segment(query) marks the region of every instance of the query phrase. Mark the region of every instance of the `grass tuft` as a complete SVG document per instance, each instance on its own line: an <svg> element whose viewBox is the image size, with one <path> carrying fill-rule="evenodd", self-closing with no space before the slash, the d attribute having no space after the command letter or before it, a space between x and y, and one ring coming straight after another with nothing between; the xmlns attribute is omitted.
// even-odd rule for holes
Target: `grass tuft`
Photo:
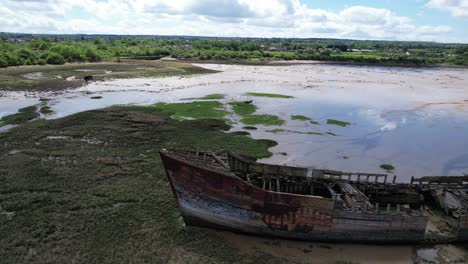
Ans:
<svg viewBox="0 0 468 264"><path fill-rule="evenodd" d="M291 98L295 98L292 96L280 94L266 93L259 93L249 92L244 95L249 96L261 97L278 98L285 98L283 99Z"/></svg>
<svg viewBox="0 0 468 264"><path fill-rule="evenodd" d="M393 165L387 164L383 164L379 166L381 167L380 168L388 172L391 172L395 170L395 167Z"/></svg>
<svg viewBox="0 0 468 264"><path fill-rule="evenodd" d="M189 103L158 103L153 105L164 112L171 113L173 118L178 120L193 119L223 119L229 113L224 110L224 105L217 101L197 101Z"/></svg>
<svg viewBox="0 0 468 264"><path fill-rule="evenodd" d="M22 108L18 110L18 113L6 116L0 119L1 124L4 125L9 125L7 124L13 125L22 124L34 119L35 118L39 117L39 114L35 111L37 111L37 106L33 105L28 107Z"/></svg>
<svg viewBox="0 0 468 264"><path fill-rule="evenodd" d="M285 121L276 116L272 115L250 115L252 116L247 116L243 118L240 120L243 124L250 125L262 125L271 126L275 125L279 126L284 124L286 122Z"/></svg>
<svg viewBox="0 0 468 264"><path fill-rule="evenodd" d="M291 118L292 120L296 120L305 121L312 120L309 117L301 115L292 115Z"/></svg>
<svg viewBox="0 0 468 264"><path fill-rule="evenodd" d="M231 105L233 109L234 113L238 114L236 115L244 116L253 114L257 109L257 107L256 106L252 104L248 104L243 102L230 102L229 105Z"/></svg>
<svg viewBox="0 0 468 264"><path fill-rule="evenodd" d="M348 126L351 124L348 122L342 121L334 119L328 119L327 122L327 124L332 125L336 125L344 127Z"/></svg>
<svg viewBox="0 0 468 264"><path fill-rule="evenodd" d="M285 133L293 133L300 134L317 135L323 135L322 133L318 132L306 132L290 130L282 129L274 129L272 130L268 130L265 132L276 133L274 134Z"/></svg>

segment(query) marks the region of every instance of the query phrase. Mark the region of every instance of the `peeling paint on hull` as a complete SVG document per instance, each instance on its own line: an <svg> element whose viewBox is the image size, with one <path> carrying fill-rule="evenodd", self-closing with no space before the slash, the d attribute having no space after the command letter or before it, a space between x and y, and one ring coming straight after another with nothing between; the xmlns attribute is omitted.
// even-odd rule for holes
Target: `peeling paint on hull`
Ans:
<svg viewBox="0 0 468 264"><path fill-rule="evenodd" d="M427 222L427 218L423 216L413 216L363 213L350 213L334 209L334 200L326 198L266 191L249 184L241 179L229 174L205 168L200 167L167 154L161 154L168 178L185 221L189 225L197 225L216 228L220 228L259 235L296 239L319 241L345 241L387 243L413 243L423 241Z"/></svg>

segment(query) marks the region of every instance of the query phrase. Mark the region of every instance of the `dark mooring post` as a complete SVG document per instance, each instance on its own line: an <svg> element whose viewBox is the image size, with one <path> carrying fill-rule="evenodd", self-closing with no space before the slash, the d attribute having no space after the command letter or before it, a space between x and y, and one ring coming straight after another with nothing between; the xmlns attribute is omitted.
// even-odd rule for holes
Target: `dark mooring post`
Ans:
<svg viewBox="0 0 468 264"><path fill-rule="evenodd" d="M397 183L396 182L396 177L398 176L394 175L393 178L393 184Z"/></svg>

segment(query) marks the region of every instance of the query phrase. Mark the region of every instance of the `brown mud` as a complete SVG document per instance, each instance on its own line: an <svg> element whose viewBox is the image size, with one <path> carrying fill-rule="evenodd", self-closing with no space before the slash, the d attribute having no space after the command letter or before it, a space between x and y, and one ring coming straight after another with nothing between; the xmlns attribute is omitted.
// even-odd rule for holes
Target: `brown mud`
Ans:
<svg viewBox="0 0 468 264"><path fill-rule="evenodd" d="M0 70L0 91L26 91L35 92L58 91L80 87L88 83L84 78L88 76L93 76L89 82L110 80L117 79L140 78L156 78L163 77L213 73L214 71L195 66L188 63L172 61L153 61L124 59L118 62L84 63L73 63L62 65L42 65L9 67Z"/></svg>

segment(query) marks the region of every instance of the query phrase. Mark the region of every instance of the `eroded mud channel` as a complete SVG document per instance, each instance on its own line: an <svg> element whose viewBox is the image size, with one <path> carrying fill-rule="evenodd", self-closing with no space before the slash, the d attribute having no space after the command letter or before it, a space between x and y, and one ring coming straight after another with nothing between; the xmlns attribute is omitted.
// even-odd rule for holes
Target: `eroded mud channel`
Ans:
<svg viewBox="0 0 468 264"><path fill-rule="evenodd" d="M37 90L12 89L0 91L0 147L0 254L8 263L25 262L112 262L125 260L137 262L147 260L177 263L216 263L225 262L248 263L364 263L410 263L414 262L465 263L467 256L463 245L442 245L425 247L328 244L273 240L194 228L184 229L158 157L158 150L163 147L190 146L213 149L220 148L236 150L265 162L360 172L397 174L399 181L408 181L411 176L444 175L462 175L468 171L468 70L365 67L322 65L262 66L202 65L207 71L180 65L171 65L170 74L151 78L151 74L135 79L97 80L65 89L57 84ZM130 105L85 112L116 105ZM37 78L45 75L35 74L26 77ZM185 71L184 75L177 75L176 71Z"/></svg>

